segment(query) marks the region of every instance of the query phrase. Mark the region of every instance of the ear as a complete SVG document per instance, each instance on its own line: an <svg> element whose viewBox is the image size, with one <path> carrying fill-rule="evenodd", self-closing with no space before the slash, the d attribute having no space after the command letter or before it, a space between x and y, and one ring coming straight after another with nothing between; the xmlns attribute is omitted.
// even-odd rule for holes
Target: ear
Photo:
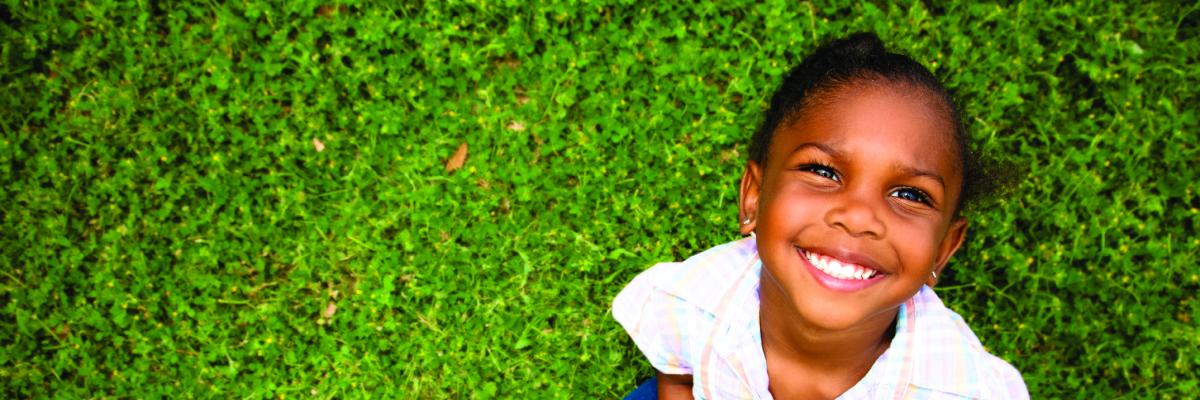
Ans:
<svg viewBox="0 0 1200 400"><path fill-rule="evenodd" d="M968 221L962 217L956 217L951 223L947 233L939 245L937 258L932 271L941 277L946 264L952 255L960 248L964 241L968 225ZM928 281L928 286L933 287L937 284L938 279L931 276Z"/></svg>
<svg viewBox="0 0 1200 400"><path fill-rule="evenodd" d="M753 232L757 224L758 208L758 203L762 180L762 170L758 163L754 161L748 161L740 184L739 193L739 216L738 220L741 234L748 235Z"/></svg>

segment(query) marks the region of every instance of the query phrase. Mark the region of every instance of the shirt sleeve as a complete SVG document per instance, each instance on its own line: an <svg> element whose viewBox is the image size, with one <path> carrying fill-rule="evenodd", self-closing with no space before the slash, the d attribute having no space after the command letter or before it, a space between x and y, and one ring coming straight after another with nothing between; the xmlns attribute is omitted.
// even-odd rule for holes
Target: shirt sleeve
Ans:
<svg viewBox="0 0 1200 400"><path fill-rule="evenodd" d="M689 321L693 321L695 311L689 304L677 297L657 289L656 280L664 277L666 270L677 264L666 263L657 265L641 273L616 296L613 305L613 314L654 368L664 374L683 375L693 375L693 365L687 341Z"/></svg>
<svg viewBox="0 0 1200 400"><path fill-rule="evenodd" d="M998 394L997 398L1021 400L1028 400L1030 397L1025 383L1021 375L1017 369L1003 360L990 354L992 372L997 379L995 383L997 387L993 390Z"/></svg>

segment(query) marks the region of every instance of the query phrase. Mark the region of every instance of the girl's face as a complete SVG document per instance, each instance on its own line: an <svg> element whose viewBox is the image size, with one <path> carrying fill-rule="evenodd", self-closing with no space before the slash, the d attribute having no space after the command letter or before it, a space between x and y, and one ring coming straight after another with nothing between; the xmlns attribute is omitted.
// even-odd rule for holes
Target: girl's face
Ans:
<svg viewBox="0 0 1200 400"><path fill-rule="evenodd" d="M913 296L925 283L934 284L931 272L940 270L962 242L967 222L954 216L962 180L951 127L926 90L886 83L835 90L790 124L780 125L768 150L765 166L750 162L741 183L742 219L751 219L742 232L756 232L758 249L764 266L761 287L764 301L784 301L808 326L832 331L891 323L900 304Z"/></svg>

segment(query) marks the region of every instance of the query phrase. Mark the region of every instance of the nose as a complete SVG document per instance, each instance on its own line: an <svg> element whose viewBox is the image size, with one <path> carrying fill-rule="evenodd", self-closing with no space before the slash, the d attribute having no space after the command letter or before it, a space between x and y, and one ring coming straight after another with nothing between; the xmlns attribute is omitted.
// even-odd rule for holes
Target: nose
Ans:
<svg viewBox="0 0 1200 400"><path fill-rule="evenodd" d="M837 196L832 200L836 203L826 211L825 222L831 227L841 230L854 237L866 237L876 239L886 236L886 224L880 219L881 207L885 207L882 199L872 199L870 194L845 192L841 196Z"/></svg>

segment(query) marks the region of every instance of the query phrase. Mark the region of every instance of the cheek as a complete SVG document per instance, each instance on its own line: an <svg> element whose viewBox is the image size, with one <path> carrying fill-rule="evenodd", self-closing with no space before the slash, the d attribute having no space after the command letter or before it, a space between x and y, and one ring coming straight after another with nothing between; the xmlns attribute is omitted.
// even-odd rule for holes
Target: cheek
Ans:
<svg viewBox="0 0 1200 400"><path fill-rule="evenodd" d="M911 263L930 265L935 261L940 243L944 235L939 233L945 230L928 220L906 220L902 218L897 218L890 224L889 235L904 258L908 258Z"/></svg>
<svg viewBox="0 0 1200 400"><path fill-rule="evenodd" d="M792 183L774 186L770 191L764 193L763 201L760 205L760 213L764 219L760 224L766 224L765 228L772 231L781 229L792 230L811 223L821 221L820 216L827 201L822 201L821 196L805 190L800 184Z"/></svg>

